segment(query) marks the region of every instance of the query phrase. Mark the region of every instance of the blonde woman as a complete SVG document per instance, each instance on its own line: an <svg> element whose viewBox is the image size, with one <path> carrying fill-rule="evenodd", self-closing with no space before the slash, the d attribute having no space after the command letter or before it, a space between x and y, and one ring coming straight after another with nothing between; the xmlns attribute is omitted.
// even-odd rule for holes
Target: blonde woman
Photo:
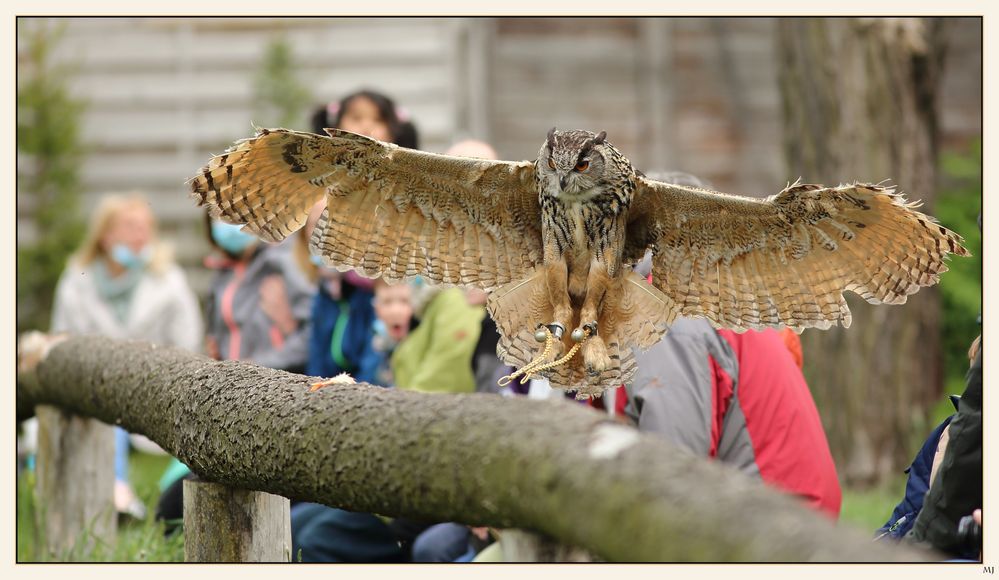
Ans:
<svg viewBox="0 0 999 580"><path fill-rule="evenodd" d="M108 195L102 198L93 215L86 238L78 250L71 258L57 285L51 331L78 334L96 334L118 339L137 339L199 351L204 335L200 308L181 268L174 263L169 248L157 239L156 221L148 202L142 195ZM115 501L118 511L139 517L144 516L144 506L136 497L128 480L128 434L122 429L116 428L116 475Z"/></svg>

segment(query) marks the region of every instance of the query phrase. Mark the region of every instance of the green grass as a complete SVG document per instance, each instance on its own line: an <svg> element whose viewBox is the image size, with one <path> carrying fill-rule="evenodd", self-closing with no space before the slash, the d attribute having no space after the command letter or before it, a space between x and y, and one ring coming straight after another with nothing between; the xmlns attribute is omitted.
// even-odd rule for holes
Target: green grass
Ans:
<svg viewBox="0 0 999 580"><path fill-rule="evenodd" d="M164 536L163 523L154 521L154 512L159 495L158 480L171 459L166 456L159 456L133 452L130 458L130 477L137 496L147 505L147 516L144 520L120 519L115 544L109 545L99 542L91 549L74 548L58 554L48 553L45 548L44 531L36 527L36 516L45 507L40 505L34 491L34 472L24 471L17 476L17 562L183 562L183 533L178 533L168 538ZM77 546L86 546L91 535L85 530L77 541Z"/></svg>
<svg viewBox="0 0 999 580"><path fill-rule="evenodd" d="M844 489L840 521L872 532L884 524L904 495L907 475L899 473L897 477L878 486L866 489ZM927 425L912 442L911 448L918 450L923 444L930 431L955 412L955 407L945 395L931 408ZM965 387L964 382L952 378L946 386L945 394L961 394Z"/></svg>
<svg viewBox="0 0 999 580"><path fill-rule="evenodd" d="M843 498L840 518L840 522L870 533L873 537L874 531L883 525L888 519L897 503L903 498L905 487L905 477L901 476L891 482L872 488L860 490L843 489Z"/></svg>

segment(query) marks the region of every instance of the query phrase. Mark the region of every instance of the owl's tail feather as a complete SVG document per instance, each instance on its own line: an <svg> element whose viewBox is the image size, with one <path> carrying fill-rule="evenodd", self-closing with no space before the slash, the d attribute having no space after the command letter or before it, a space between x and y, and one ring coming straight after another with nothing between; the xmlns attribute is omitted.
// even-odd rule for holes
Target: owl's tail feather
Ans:
<svg viewBox="0 0 999 580"><path fill-rule="evenodd" d="M599 334L605 343L612 365L598 375L589 375L581 355L569 358L564 364L536 373L548 379L553 387L577 392L577 396L599 396L604 390L629 382L637 369L632 346L647 349L661 339L676 316L677 309L670 299L632 271L614 280L605 297L598 323ZM526 279L504 285L490 295L487 307L497 325L501 338L496 351L503 361L517 368L530 364L544 348L534 339L538 324L552 323L553 311L543 274L540 268ZM567 331L563 337L563 352L568 353L575 344ZM581 325L578 310L574 310L570 330Z"/></svg>

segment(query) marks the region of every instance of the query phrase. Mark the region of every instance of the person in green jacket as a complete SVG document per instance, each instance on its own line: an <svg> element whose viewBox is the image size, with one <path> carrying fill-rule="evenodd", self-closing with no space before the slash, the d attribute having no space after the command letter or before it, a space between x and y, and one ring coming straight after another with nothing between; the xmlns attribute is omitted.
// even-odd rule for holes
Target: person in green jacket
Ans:
<svg viewBox="0 0 999 580"><path fill-rule="evenodd" d="M418 277L410 283L413 289L412 303L418 324L408 337L397 347L390 360L397 388L425 392L470 393L477 391L473 359L486 314L483 306L470 303L464 291L458 288L445 289L427 285ZM487 143L475 140L466 140L454 144L446 151L447 155L486 159L498 159L495 150Z"/></svg>
<svg viewBox="0 0 999 580"><path fill-rule="evenodd" d="M418 322L414 330L400 343L391 356L390 363L397 388L422 392L469 393L476 391L475 378L472 369L472 359L479 336L482 318L485 314L484 308L470 305L466 299L463 291L457 288L444 289L427 285L418 280L412 283L414 315Z"/></svg>

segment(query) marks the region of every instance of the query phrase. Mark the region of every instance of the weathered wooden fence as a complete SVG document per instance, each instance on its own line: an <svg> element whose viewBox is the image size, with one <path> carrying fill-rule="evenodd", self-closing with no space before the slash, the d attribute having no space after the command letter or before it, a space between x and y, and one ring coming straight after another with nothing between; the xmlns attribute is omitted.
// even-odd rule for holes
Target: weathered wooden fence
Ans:
<svg viewBox="0 0 999 580"><path fill-rule="evenodd" d="M837 525L785 496L718 464L680 452L667 443L569 402L545 402L488 395L430 395L351 384L309 393L310 378L239 362L218 362L177 349L92 337L75 337L48 348L23 349L17 381L17 418L29 417L38 405L58 407L65 416L88 417L144 434L190 466L204 481L197 497L185 498L185 554L190 561L290 560L286 498L312 501L351 510L421 519L527 530L609 561L797 561L834 562L927 560L930 555L907 548L873 544L865 533ZM513 550L508 552L543 557L537 548ZM226 532L243 534L238 540L220 539ZM69 470L69 457L56 462Z"/></svg>

